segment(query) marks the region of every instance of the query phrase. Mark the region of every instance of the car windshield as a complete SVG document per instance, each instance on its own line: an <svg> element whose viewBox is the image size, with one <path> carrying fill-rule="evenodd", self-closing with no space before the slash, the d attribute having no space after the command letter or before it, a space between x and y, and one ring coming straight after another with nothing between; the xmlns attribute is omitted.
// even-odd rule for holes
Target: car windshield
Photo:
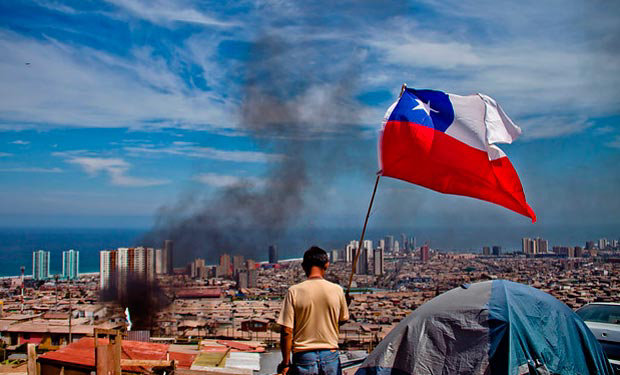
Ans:
<svg viewBox="0 0 620 375"><path fill-rule="evenodd" d="M604 323L617 324L620 324L620 305L586 305L575 312L585 321L596 322Z"/></svg>

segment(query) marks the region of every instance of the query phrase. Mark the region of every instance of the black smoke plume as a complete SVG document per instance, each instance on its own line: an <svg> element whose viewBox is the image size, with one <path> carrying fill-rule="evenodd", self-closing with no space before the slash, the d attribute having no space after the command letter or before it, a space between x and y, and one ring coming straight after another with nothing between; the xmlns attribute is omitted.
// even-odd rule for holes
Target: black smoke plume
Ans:
<svg viewBox="0 0 620 375"><path fill-rule="evenodd" d="M188 195L171 207L160 208L155 228L148 236L155 244L166 238L174 241L175 249L184 254L199 255L215 261L215 255L225 252L255 256L260 248L265 252L268 244L278 240L304 211L306 194L310 192L320 194L334 174L338 173L338 167L351 168L350 160L354 145L352 133L360 131L356 123L357 103L352 97L355 92L357 69L351 62L335 80L328 82L314 82L321 64L295 65L291 60L301 63L302 58L295 55L295 49L279 37L267 36L255 42L252 51L252 59L248 66L243 102L241 107L244 130L264 148L280 156L279 161L272 163L261 184L242 183L221 189L211 196ZM328 143L317 133L331 126Z"/></svg>
<svg viewBox="0 0 620 375"><path fill-rule="evenodd" d="M128 307L132 324L132 330L152 330L155 326L156 318L156 314L164 308L169 305L170 301L157 282L152 282L136 277L129 275L126 286L122 291L118 289L116 283L112 283L110 287L101 291L100 296L101 300L106 301L114 301L124 309Z"/></svg>
<svg viewBox="0 0 620 375"><path fill-rule="evenodd" d="M214 262L218 254L225 252L254 256L266 253L267 246L283 237L289 229L299 223L298 218L308 214L309 204L319 207L335 175L350 175L357 170L372 176L376 170L375 137L364 137L364 128L359 124L380 124L380 118L360 118L362 107L358 99L360 79L367 53L346 36L348 27L356 22L365 23L369 16L377 17L400 9L396 2L379 6L372 2L360 2L341 6L347 11L340 16L350 18L341 24L322 17L322 6L311 3L293 6L287 10L295 14L295 23L277 17L280 10L270 9L268 4L260 10L267 23L251 45L248 59L240 78L242 85L240 112L240 131L255 140L261 149L280 156L280 161L270 163L261 183L246 182L224 188L211 195L187 194L174 205L160 208L155 227L147 237L153 245L165 239L173 240L178 251L187 262L193 256L200 256Z"/></svg>

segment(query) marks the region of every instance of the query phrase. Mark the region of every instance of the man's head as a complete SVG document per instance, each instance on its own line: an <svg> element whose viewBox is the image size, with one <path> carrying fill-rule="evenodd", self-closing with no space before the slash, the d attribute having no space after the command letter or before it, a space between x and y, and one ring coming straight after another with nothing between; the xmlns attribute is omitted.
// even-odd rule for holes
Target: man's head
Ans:
<svg viewBox="0 0 620 375"><path fill-rule="evenodd" d="M324 272L327 268L329 264L328 254L322 249L316 246L311 246L304 254L302 266L307 276L309 275L313 267L317 267Z"/></svg>

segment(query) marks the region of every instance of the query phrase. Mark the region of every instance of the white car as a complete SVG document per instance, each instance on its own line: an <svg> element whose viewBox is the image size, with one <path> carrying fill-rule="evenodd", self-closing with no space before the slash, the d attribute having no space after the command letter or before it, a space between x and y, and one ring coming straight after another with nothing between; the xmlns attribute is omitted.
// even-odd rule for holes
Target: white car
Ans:
<svg viewBox="0 0 620 375"><path fill-rule="evenodd" d="M601 344L616 374L620 374L620 303L590 303L578 309L576 312L583 320Z"/></svg>

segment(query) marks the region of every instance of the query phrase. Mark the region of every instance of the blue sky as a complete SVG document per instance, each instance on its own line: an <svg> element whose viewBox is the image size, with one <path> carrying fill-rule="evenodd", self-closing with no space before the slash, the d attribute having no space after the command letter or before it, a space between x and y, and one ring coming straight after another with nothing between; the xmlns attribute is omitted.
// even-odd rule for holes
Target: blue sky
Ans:
<svg viewBox="0 0 620 375"><path fill-rule="evenodd" d="M524 132L516 143L502 147L516 167L540 225L620 225L620 125L619 9L617 2L583 1L462 2L452 1L325 2L251 1L222 2L112 0L108 1L8 1L0 5L0 225L57 226L149 226L162 207L181 207L184 200L207 201L220 198L219 192L241 183L260 191L279 166L294 155L303 156L307 175L295 213L285 218L290 226L360 226L366 209L376 169L376 138L384 111L395 98L403 81L411 87L439 89L458 94L482 92L495 98ZM399 226L485 224L527 225L528 219L496 206L467 198L443 195L401 182L387 179L381 182L373 218L376 226ZM292 111L298 127L274 134L264 127L290 115ZM251 110L256 88L276 99L258 112Z"/></svg>

